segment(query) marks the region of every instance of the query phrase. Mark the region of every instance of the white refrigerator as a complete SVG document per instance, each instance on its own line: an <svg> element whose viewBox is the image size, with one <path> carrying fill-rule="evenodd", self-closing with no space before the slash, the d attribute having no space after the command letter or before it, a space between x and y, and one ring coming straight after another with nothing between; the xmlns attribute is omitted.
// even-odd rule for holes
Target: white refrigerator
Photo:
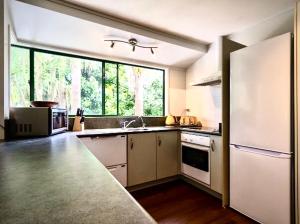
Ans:
<svg viewBox="0 0 300 224"><path fill-rule="evenodd" d="M261 223L270 224L291 224L291 175L293 130L292 125L293 121L292 112L292 69L291 58L292 47L291 34L287 33L231 53L230 58L230 207Z"/></svg>

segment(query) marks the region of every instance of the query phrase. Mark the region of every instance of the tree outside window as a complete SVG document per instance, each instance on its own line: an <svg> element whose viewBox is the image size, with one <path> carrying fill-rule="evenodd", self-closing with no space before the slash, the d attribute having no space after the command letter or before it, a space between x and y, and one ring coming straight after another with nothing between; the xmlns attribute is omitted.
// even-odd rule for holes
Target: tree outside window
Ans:
<svg viewBox="0 0 300 224"><path fill-rule="evenodd" d="M47 100L59 102L61 107L66 107L70 114L75 114L77 108L80 107L84 109L86 115L100 115L129 116L135 115L154 116L162 116L164 112L164 71L157 69L112 62L103 61L96 59L83 58L83 57L39 50L34 49L34 57L30 59L29 49L17 47L12 47L11 70L11 106L29 106L30 102L30 85L34 85L34 100ZM29 82L30 78L30 69L34 70L34 79ZM34 60L34 68L30 68L30 60Z"/></svg>

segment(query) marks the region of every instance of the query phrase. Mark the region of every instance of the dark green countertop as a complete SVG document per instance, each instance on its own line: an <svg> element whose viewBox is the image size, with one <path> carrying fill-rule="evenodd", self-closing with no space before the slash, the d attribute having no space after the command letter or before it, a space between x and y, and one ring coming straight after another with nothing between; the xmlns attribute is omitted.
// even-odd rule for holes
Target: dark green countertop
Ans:
<svg viewBox="0 0 300 224"><path fill-rule="evenodd" d="M0 143L0 223L6 224L13 223L99 223L107 224L116 223L141 223L146 224L155 222L150 216L111 175L101 163L87 150L74 133L63 133L55 136L30 140L20 140Z"/></svg>

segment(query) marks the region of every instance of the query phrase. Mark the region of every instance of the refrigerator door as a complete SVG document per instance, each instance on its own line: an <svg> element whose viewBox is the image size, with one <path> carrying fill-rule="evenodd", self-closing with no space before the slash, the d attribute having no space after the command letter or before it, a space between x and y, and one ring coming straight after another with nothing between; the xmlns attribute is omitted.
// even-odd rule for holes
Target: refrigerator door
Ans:
<svg viewBox="0 0 300 224"><path fill-rule="evenodd" d="M288 154L277 153L231 145L230 148L230 207L261 223L270 224L277 224L290 223L290 183L291 181L290 176L291 156Z"/></svg>
<svg viewBox="0 0 300 224"><path fill-rule="evenodd" d="M290 153L290 150L291 98L291 34L289 33L265 41L260 43L231 53L230 60L230 123L230 143L233 144L282 152Z"/></svg>

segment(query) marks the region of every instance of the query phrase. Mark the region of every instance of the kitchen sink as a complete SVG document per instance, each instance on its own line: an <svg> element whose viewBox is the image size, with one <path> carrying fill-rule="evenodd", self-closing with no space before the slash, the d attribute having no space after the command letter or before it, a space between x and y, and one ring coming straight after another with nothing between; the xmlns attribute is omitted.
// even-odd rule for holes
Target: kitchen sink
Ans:
<svg viewBox="0 0 300 224"><path fill-rule="evenodd" d="M127 128L124 130L133 131L138 131L149 130L149 128L138 127L136 128Z"/></svg>

